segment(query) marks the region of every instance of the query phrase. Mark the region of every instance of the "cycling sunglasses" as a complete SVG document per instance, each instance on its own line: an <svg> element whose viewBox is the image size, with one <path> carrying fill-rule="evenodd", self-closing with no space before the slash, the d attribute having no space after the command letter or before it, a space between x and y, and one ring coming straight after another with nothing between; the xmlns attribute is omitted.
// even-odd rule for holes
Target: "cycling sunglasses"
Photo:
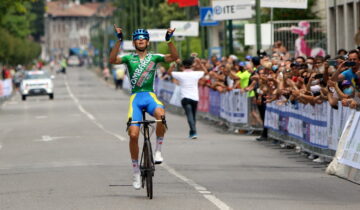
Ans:
<svg viewBox="0 0 360 210"><path fill-rule="evenodd" d="M133 40L138 40L142 39L149 40L149 37L148 37L144 35L138 35L134 37L133 36Z"/></svg>

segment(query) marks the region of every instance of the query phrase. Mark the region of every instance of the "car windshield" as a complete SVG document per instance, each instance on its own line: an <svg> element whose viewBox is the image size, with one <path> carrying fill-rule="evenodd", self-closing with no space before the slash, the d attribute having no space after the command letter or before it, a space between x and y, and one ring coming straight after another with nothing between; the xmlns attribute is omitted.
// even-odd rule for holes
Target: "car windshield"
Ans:
<svg viewBox="0 0 360 210"><path fill-rule="evenodd" d="M26 74L25 79L45 79L49 78L47 74Z"/></svg>

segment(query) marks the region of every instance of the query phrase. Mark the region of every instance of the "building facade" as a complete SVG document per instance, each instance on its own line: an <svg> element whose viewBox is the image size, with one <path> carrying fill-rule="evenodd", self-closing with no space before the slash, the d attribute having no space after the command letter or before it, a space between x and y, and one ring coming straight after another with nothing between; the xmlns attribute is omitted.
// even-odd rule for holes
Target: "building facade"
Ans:
<svg viewBox="0 0 360 210"><path fill-rule="evenodd" d="M328 53L334 57L339 49L344 49L348 50L353 49L357 47L355 43L354 37L360 26L360 0L327 0L327 19L328 49Z"/></svg>
<svg viewBox="0 0 360 210"><path fill-rule="evenodd" d="M110 4L98 3L92 3L80 4L78 0L75 1L71 0L62 0L58 1L47 1L47 10L45 16L45 26L44 49L45 53L44 56L46 60L57 59L69 56L70 49L74 49L78 50L87 51L90 46L90 31L93 26L104 20L104 18L112 15L114 8Z"/></svg>

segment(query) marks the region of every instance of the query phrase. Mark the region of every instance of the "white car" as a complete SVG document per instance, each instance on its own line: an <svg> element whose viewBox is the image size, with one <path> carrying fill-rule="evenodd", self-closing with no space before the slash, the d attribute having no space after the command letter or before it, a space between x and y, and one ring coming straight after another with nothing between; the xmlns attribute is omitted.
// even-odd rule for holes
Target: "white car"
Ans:
<svg viewBox="0 0 360 210"><path fill-rule="evenodd" d="M81 64L80 60L78 56L72 55L74 56L70 56L67 61L68 65L71 66L79 66Z"/></svg>
<svg viewBox="0 0 360 210"><path fill-rule="evenodd" d="M25 73L25 76L21 83L20 88L20 92L22 96L22 100L26 100L27 96L46 95L48 95L51 100L54 98L54 88L52 79L48 73L41 71L29 71Z"/></svg>

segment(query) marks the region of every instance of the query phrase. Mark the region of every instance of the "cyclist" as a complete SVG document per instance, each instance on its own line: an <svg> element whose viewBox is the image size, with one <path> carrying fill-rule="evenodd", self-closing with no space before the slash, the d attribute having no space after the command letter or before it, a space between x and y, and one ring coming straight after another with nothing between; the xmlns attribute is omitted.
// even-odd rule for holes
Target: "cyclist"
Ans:
<svg viewBox="0 0 360 210"><path fill-rule="evenodd" d="M132 121L142 121L142 109L146 109L146 112L153 116L158 120L161 120L161 117L165 115L164 106L157 98L153 89L157 64L161 62L171 62L178 59L178 54L175 46L172 42L171 38L175 30L169 28L166 33L165 38L171 54L161 55L163 54L152 54L147 51L150 39L149 34L146 29L136 29L132 35L133 44L137 52L128 55L118 56L120 44L123 39L122 29L117 27L114 23L114 28L118 39L110 54L110 63L115 64L123 64L127 65L129 78L131 86L131 95L129 104L128 119L132 118ZM133 187L136 189L140 189L141 184L140 177L139 160L138 162L139 151L138 140L140 128L140 124L132 124L129 128L128 134L130 138L129 144L133 170ZM164 140L165 128L162 123L157 123L156 130L156 137L157 135L155 154L155 164L160 164L163 160L161 153L161 146Z"/></svg>

